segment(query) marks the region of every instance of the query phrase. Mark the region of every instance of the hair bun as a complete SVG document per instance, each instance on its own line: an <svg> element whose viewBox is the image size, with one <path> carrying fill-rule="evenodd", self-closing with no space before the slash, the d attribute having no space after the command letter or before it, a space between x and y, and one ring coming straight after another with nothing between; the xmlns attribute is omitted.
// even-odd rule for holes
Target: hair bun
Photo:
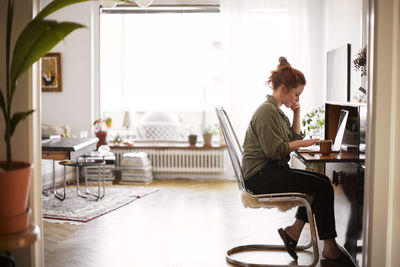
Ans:
<svg viewBox="0 0 400 267"><path fill-rule="evenodd" d="M282 56L279 59L278 71L279 70L284 70L288 69L288 70L292 69L290 64L288 62L286 58Z"/></svg>

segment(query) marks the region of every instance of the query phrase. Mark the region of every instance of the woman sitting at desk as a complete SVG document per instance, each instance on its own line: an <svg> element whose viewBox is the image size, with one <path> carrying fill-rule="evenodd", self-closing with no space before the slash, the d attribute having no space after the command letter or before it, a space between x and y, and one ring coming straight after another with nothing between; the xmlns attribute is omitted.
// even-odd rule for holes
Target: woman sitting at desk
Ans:
<svg viewBox="0 0 400 267"><path fill-rule="evenodd" d="M252 118L245 137L242 164L246 188L254 194L262 194L292 192L299 192L313 196L312 210L315 214L319 237L324 243L322 254L327 260L342 261L346 259L342 254L335 241L336 236L334 210L334 194L329 178L322 174L305 170L291 169L288 164L291 152L301 147L305 147L319 142L319 139L301 140L300 131L300 110L299 97L304 88L306 81L302 72L293 68L284 57L280 57L277 70L272 71L267 83L273 90L272 95L268 95L266 101L257 108ZM304 225L308 222L306 207L298 207L295 221L292 225L278 231L284 242L290 256L297 260L295 248ZM293 124L291 128L288 117L279 109L282 104L293 110Z"/></svg>

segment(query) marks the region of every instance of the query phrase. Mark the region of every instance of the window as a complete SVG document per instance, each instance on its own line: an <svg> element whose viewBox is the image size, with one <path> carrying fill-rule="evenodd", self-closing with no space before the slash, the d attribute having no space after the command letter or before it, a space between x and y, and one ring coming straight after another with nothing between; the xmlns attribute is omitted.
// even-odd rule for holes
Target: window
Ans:
<svg viewBox="0 0 400 267"><path fill-rule="evenodd" d="M136 13L132 14L101 14L101 76L100 84L101 90L101 108L102 112L127 110L144 112L158 110L163 110L185 112L202 112L207 99L219 102L221 96L219 88L220 82L219 69L220 64L221 37L220 16L216 13Z"/></svg>

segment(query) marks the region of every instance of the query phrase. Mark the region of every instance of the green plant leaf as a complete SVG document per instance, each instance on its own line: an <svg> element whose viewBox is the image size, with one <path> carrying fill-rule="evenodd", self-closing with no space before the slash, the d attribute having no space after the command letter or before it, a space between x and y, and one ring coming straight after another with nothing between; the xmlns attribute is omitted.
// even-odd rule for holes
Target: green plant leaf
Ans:
<svg viewBox="0 0 400 267"><path fill-rule="evenodd" d="M23 63L35 44L41 37L49 28L45 21L39 20L29 22L19 36L15 45L14 52L12 60L11 73L11 81L16 80L23 71L18 69L22 68Z"/></svg>
<svg viewBox="0 0 400 267"><path fill-rule="evenodd" d="M22 120L26 118L26 117L34 112L34 110L29 110L25 112L19 112L15 113L11 119L10 128L10 136L12 136L15 130L18 123Z"/></svg>
<svg viewBox="0 0 400 267"><path fill-rule="evenodd" d="M61 22L46 20L33 20L28 24L20 35L17 41L14 49L11 67L11 84L13 85L21 74L25 71L35 62L47 53L70 33L76 29L84 27L83 25L77 23L67 22ZM14 87L10 95L14 93L15 89Z"/></svg>

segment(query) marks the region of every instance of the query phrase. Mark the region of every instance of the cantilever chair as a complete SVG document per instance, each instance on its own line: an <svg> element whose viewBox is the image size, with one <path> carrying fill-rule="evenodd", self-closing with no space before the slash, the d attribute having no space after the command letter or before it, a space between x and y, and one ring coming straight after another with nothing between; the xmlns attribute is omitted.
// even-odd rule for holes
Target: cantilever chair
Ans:
<svg viewBox="0 0 400 267"><path fill-rule="evenodd" d="M224 109L221 107L216 107L216 111L222 132L226 142L228 151L233 167L240 192L242 202L245 207L256 208L277 208L281 211L286 211L297 206L305 206L307 211L308 219L310 224L311 240L307 245L298 245L295 251L299 251L313 247L313 253L314 259L312 263L308 265L296 265L299 266L315 266L318 261L319 257L315 226L310 203L312 200L311 196L301 193L282 193L255 195L248 191L245 187L241 163L242 148L239 143L228 116ZM239 252L259 250L286 250L285 245L257 244L245 245L235 247L228 250L226 254L226 261L237 266L249 266L253 267L270 266L287 266L289 265L263 264L248 263L234 259L232 255Z"/></svg>

